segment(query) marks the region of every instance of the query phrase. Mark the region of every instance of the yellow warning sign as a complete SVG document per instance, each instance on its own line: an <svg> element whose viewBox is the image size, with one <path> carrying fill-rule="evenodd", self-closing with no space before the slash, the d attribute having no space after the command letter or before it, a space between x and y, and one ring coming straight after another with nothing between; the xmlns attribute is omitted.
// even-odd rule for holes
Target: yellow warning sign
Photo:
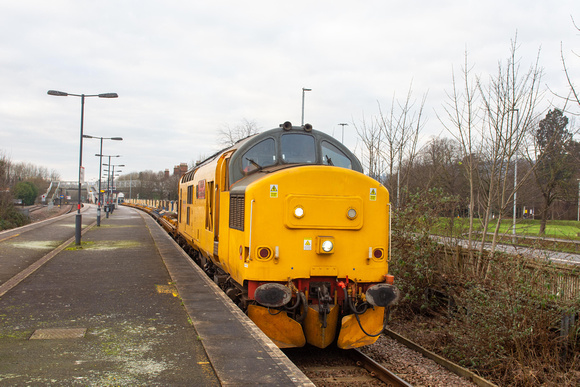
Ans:
<svg viewBox="0 0 580 387"><path fill-rule="evenodd" d="M312 250L312 240L311 238L308 238L304 239L304 250Z"/></svg>
<svg viewBox="0 0 580 387"><path fill-rule="evenodd" d="M274 185L270 185L270 198L277 198L278 196L278 185L276 184L272 184Z"/></svg>
<svg viewBox="0 0 580 387"><path fill-rule="evenodd" d="M370 201L376 201L377 197L377 189L375 188L371 188L370 191Z"/></svg>

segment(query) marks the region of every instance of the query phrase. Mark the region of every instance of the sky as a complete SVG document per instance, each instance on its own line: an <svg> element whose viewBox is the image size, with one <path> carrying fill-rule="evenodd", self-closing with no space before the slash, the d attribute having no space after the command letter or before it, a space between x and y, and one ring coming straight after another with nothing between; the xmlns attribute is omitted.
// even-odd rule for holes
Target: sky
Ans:
<svg viewBox="0 0 580 387"><path fill-rule="evenodd" d="M407 1L376 0L360 1L249 1L54 0L22 0L0 2L0 150L14 162L28 162L58 172L63 180L78 180L80 144L81 98L47 95L48 89L87 95L114 92L120 96L115 99L85 97L83 134L101 137L123 137L123 141L103 141L104 155L120 155L112 164L124 164L121 174L147 170L162 171L184 162L189 164L220 149L218 131L241 124L243 120L255 121L260 131L274 128L285 121L300 125L302 109L302 88L313 89L304 96L304 117L313 127L341 139L344 122L344 143L354 151L361 148L354 126L390 106L393 98L404 99L410 89L418 104L425 94L425 125L420 137L423 143L436 136L446 136L437 117L452 87L452 72L461 71L466 53L475 73L485 77L497 74L498 64L509 58L511 42L517 37L519 64L526 70L538 59L544 70L542 86L565 95L568 89L560 57L561 48L576 80L580 85L580 57L580 34L573 25L572 16L580 25L580 3L576 0ZM83 140L83 164L87 181L98 180L100 140Z"/></svg>

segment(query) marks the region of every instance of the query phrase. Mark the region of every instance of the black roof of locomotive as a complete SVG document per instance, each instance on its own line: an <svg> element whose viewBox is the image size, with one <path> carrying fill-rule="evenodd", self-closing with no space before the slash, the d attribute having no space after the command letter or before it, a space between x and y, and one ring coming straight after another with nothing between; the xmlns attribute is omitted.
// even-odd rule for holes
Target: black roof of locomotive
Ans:
<svg viewBox="0 0 580 387"><path fill-rule="evenodd" d="M229 170L230 176L230 184L235 183L238 179L235 178L235 168L240 168L242 156L251 148L255 145L268 138L273 138L278 144L282 135L289 133L303 133L311 135L315 138L318 148L323 140L332 144L347 156L352 161L352 169L362 173L362 166L356 155L340 142L330 135L314 129L308 124L301 126L292 126L288 122L277 128L272 129L256 134L252 135L238 141L232 146L222 149L198 164L191 170L186 173L182 178L183 181L191 180L197 169L211 162L225 152L231 150L235 150L231 157ZM308 165L324 165L322 161L322 156L318 154L318 159L316 163ZM266 168L264 170L275 169L279 169L280 165ZM293 164L286 164L287 167Z"/></svg>

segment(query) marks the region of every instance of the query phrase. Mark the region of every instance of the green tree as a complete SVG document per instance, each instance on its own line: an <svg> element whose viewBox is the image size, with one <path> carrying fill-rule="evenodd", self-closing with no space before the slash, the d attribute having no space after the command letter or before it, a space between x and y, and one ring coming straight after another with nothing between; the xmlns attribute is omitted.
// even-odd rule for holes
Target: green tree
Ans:
<svg viewBox="0 0 580 387"><path fill-rule="evenodd" d="M549 111L544 119L540 121L538 127L535 132L535 139L539 154L536 168L534 172L536 183L541 192L543 198L543 202L541 210L541 216L540 235L544 235L549 211L553 203L559 199L565 198L567 192L572 184L572 179L575 169L572 156L569 151L576 146L573 138L573 134L567 129L568 119L559 109L554 109Z"/></svg>
<svg viewBox="0 0 580 387"><path fill-rule="evenodd" d="M9 229L21 226L27 223L28 219L14 208L13 203L13 196L10 190L12 163L2 150L0 150L0 230Z"/></svg>
<svg viewBox="0 0 580 387"><path fill-rule="evenodd" d="M38 190L37 186L33 183L28 181L16 183L13 189L14 197L18 199L21 199L24 205L33 205L38 195Z"/></svg>

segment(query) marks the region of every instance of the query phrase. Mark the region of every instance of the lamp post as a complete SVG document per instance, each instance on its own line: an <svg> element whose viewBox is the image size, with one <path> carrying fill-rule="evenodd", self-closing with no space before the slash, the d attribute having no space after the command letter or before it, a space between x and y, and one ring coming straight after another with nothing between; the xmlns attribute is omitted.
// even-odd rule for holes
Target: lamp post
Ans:
<svg viewBox="0 0 580 387"><path fill-rule="evenodd" d="M107 218L109 217L108 212L109 193L110 185L110 171L111 170L107 169L103 171L107 173L107 185L105 199L104 197L105 207L106 216ZM102 164L105 165L107 164Z"/></svg>
<svg viewBox="0 0 580 387"><path fill-rule="evenodd" d="M82 225L81 204L81 187L82 169L83 171L82 162L83 138L84 105L85 97L114 98L118 97L117 93L88 94L75 94L53 90L49 90L47 94L55 96L72 96L81 97L81 111L80 134L79 168L78 177L78 202L77 213L75 221L75 245L81 245L81 229Z"/></svg>
<svg viewBox="0 0 580 387"><path fill-rule="evenodd" d="M107 195L106 200L107 204L106 211L106 218L110 217L109 216L110 208L109 203L111 195L110 188L111 166L113 166L113 174L114 172L114 166L111 162L111 157L122 157L119 155L101 155L107 157L108 157L108 163L103 163L101 164L107 166L108 169L106 170L107 174Z"/></svg>
<svg viewBox="0 0 580 387"><path fill-rule="evenodd" d="M119 174L115 175L115 166L113 164L113 172L111 176L111 187L112 193L114 190L114 177L116 176L120 176ZM112 195L113 199L113 203L112 210L116 209L116 205L118 200L118 196L116 199L114 195ZM116 165L116 166L120 167L124 167L126 165L120 164L118 165ZM118 169L117 172L118 173L122 172L122 170Z"/></svg>
<svg viewBox="0 0 580 387"><path fill-rule="evenodd" d="M100 157L99 164L99 176L98 193L98 197L97 220L97 226L100 227L101 213L101 203L102 205L101 189L102 155L103 140L106 139L118 141L123 141L122 137L101 137L97 136L83 135L84 138L91 138L100 139L100 153L97 155Z"/></svg>
<svg viewBox="0 0 580 387"><path fill-rule="evenodd" d="M306 88L302 88L302 113L301 126L305 125L304 124L304 108L305 92L308 91L312 91L312 89Z"/></svg>
<svg viewBox="0 0 580 387"><path fill-rule="evenodd" d="M513 244L517 243L516 232L516 214L517 192L517 171L518 155L518 151L517 147L518 139L516 135L515 163L514 164L514 188L513 211L513 223L512 228ZM519 109L515 108L510 110L510 112L516 112L516 134L519 127ZM511 125L513 125L513 115L512 113ZM513 130L512 133L513 136Z"/></svg>
<svg viewBox="0 0 580 387"><path fill-rule="evenodd" d="M102 164L107 166L108 170L106 171L108 172L107 179L107 193L108 199L107 197L107 202L110 207L110 203L108 203L111 199L113 195L113 189L114 189L113 185L115 177L115 167L123 167L126 165L124 164L111 164L111 161L109 157L109 164ZM108 213L113 211L110 210L115 208L113 207L114 208L109 207L109 211L107 213L107 217L109 217ZM121 172L121 170L117 170L117 172Z"/></svg>
<svg viewBox="0 0 580 387"><path fill-rule="evenodd" d="M342 126L342 137L341 141L344 145L344 126L348 126L348 124L346 123L340 123L338 124Z"/></svg>
<svg viewBox="0 0 580 387"><path fill-rule="evenodd" d="M580 179L577 179L578 183L578 212L577 221L580 222Z"/></svg>

